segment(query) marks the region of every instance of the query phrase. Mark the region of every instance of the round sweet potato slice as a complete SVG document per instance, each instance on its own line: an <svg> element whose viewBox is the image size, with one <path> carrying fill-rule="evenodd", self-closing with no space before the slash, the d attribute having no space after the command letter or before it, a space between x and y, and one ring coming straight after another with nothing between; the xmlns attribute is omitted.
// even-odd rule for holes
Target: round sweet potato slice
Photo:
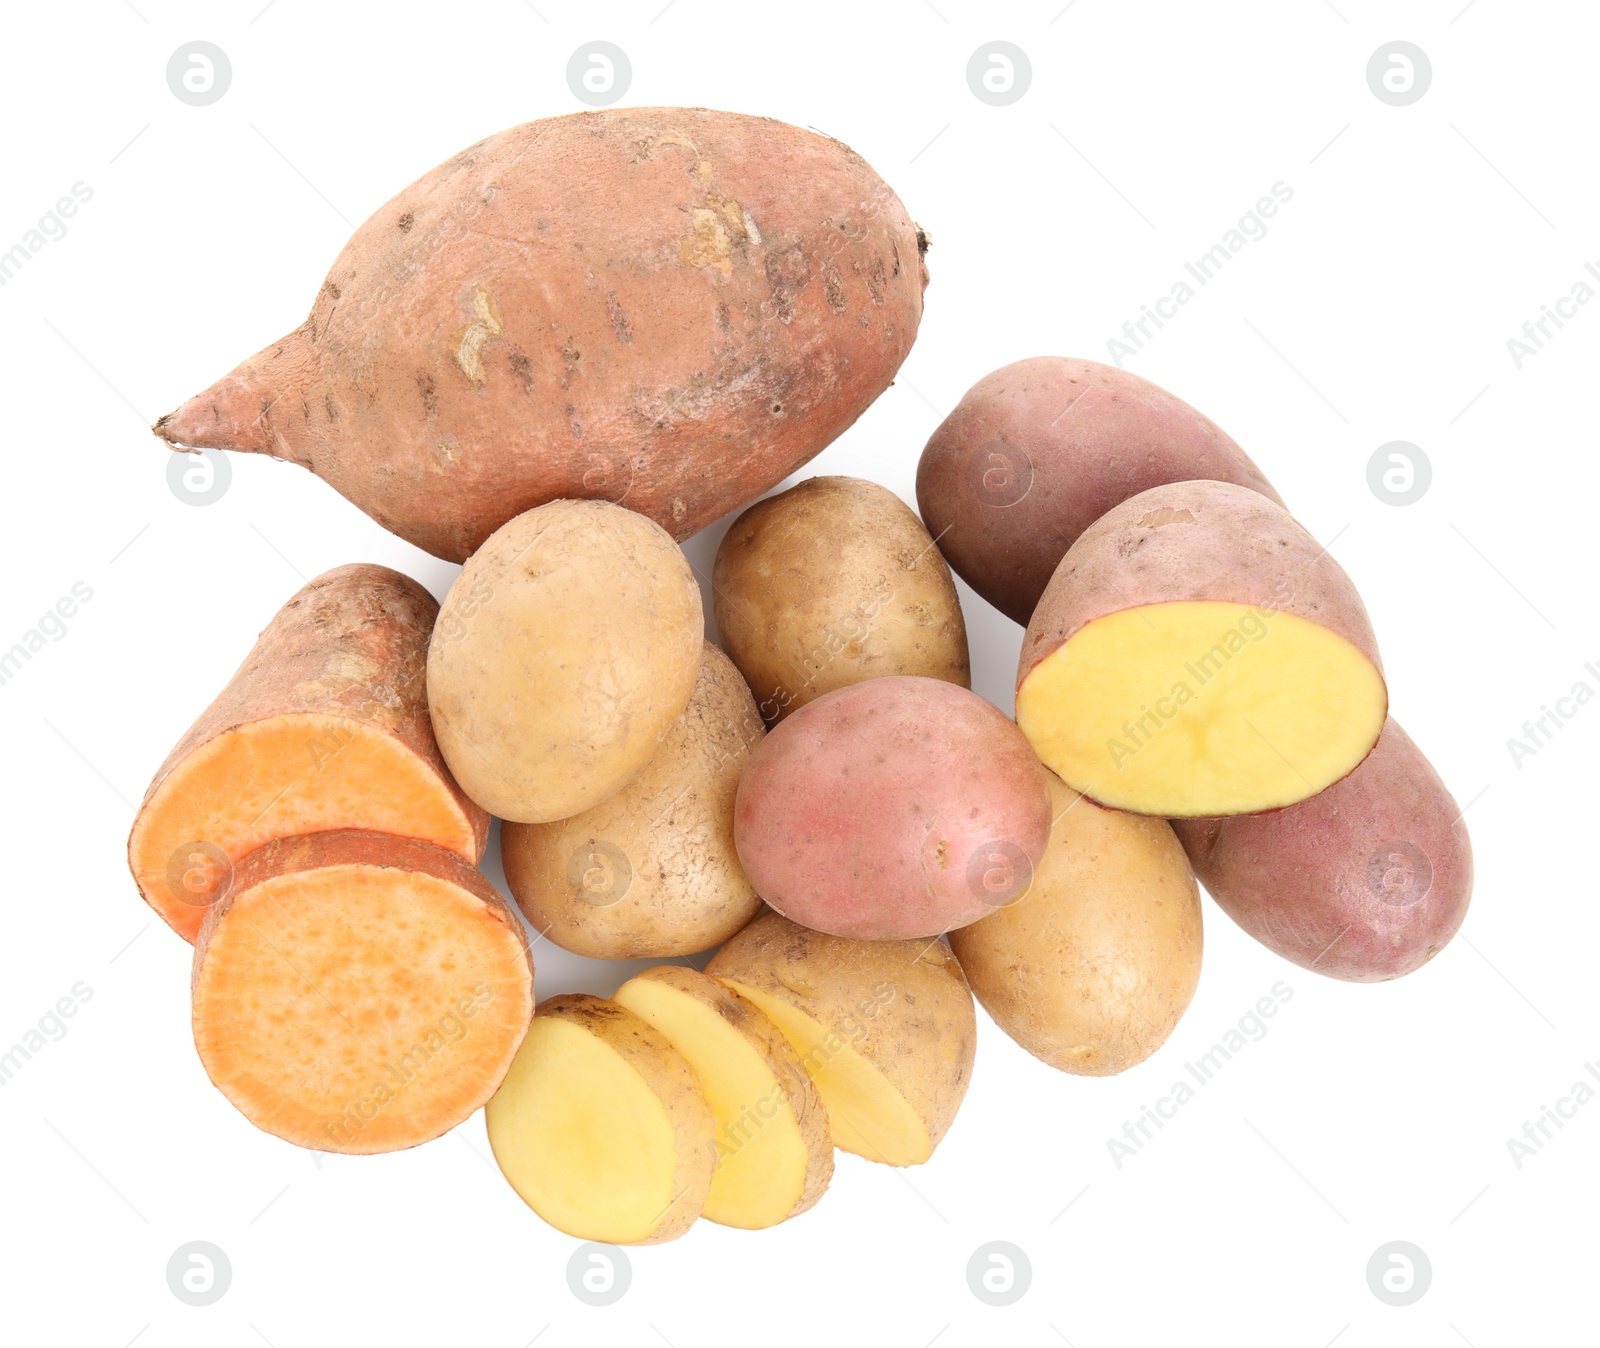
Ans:
<svg viewBox="0 0 1600 1348"><path fill-rule="evenodd" d="M521 923L490 884L459 856L418 840L353 830L276 840L239 861L225 894L209 909L196 943L192 980L192 1019L196 1046L209 1078L257 1127L309 1149L358 1154L394 1151L433 1139L459 1124L491 1097L510 1066L533 1013L533 964Z"/></svg>

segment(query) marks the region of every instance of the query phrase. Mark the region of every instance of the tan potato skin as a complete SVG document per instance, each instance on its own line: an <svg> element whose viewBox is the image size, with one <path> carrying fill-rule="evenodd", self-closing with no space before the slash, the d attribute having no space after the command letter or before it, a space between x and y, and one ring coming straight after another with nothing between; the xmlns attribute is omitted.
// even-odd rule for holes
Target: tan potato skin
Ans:
<svg viewBox="0 0 1600 1348"><path fill-rule="evenodd" d="M1174 821L1173 827L1216 904L1247 932L1284 958L1313 971L1346 981L1373 982L1404 976L1431 960L1461 927L1470 899L1474 872L1470 841L1455 801L1422 750L1389 718L1371 755L1348 776L1305 802L1264 815Z"/></svg>
<svg viewBox="0 0 1600 1348"><path fill-rule="evenodd" d="M448 594L430 644L427 669L428 700L441 751L472 798L503 820L545 823L580 813L617 792L648 762L687 704L697 678L704 641L701 596L690 566L666 532L644 517L604 501L557 501L521 515L498 530L467 563Z"/></svg>
<svg viewBox="0 0 1600 1348"><path fill-rule="evenodd" d="M713 572L714 609L721 641L753 690L768 725L834 688L885 675L917 674L970 688L970 666L965 626L950 570L921 521L894 493L874 483L851 477L815 477L751 507L736 519L719 546Z"/></svg>
<svg viewBox="0 0 1600 1348"><path fill-rule="evenodd" d="M790 1219L812 1208L829 1186L834 1170L834 1152L826 1110L819 1094L787 1039L758 1009L714 977L682 966L657 966L635 976L662 982L709 1006L740 1033L765 1060L785 1092L785 1098L798 1126L807 1154L807 1168L801 1194L785 1219Z"/></svg>
<svg viewBox="0 0 1600 1348"><path fill-rule="evenodd" d="M1042 355L1005 366L977 381L929 440L919 462L916 491L920 513L951 565L982 598L1025 627L1063 555L1093 522L1130 497L1156 486L1187 480L1212 479L1239 484L1283 504L1258 467L1225 432L1187 403L1135 374L1085 359Z"/></svg>
<svg viewBox="0 0 1600 1348"><path fill-rule="evenodd" d="M434 555L460 563L509 518L562 496L618 500L684 538L771 488L846 430L890 383L914 341L922 311L925 238L889 187L848 147L823 135L767 118L687 108L628 108L578 113L510 128L465 149L401 192L357 230L334 263L305 323L155 424L168 444L269 454L307 467L387 528Z"/></svg>
<svg viewBox="0 0 1600 1348"><path fill-rule="evenodd" d="M949 937L975 995L999 1027L1032 1055L1062 1071L1083 1075L1112 1075L1142 1062L1165 1042L1192 1000L1200 976L1203 935L1198 887L1182 848L1166 821L1102 808L1047 773L1055 818L1045 855L1024 896Z"/></svg>
<svg viewBox="0 0 1600 1348"><path fill-rule="evenodd" d="M555 1016L579 1026L615 1051L637 1072L661 1102L675 1131L677 1164L671 1188L677 1199L651 1235L629 1244L647 1245L666 1242L681 1236L700 1216L716 1169L715 1119L702 1093L698 1077L662 1034L638 1015L611 1001L587 994L565 994L547 999L536 1007L535 1016Z"/></svg>
<svg viewBox="0 0 1600 1348"><path fill-rule="evenodd" d="M800 1010L836 1032L879 1071L910 1105L936 1148L952 1124L970 1081L976 1046L976 1015L966 977L944 941L858 941L811 931L774 912L763 913L721 948L704 969L711 976L746 984Z"/></svg>
<svg viewBox="0 0 1600 1348"><path fill-rule="evenodd" d="M733 812L738 783L751 749L764 733L751 693L728 657L707 641L697 681L687 707L644 768L615 795L575 816L548 824L505 823L501 832L501 856L512 893L532 927L566 950L599 959L671 957L706 950L726 940L754 916L761 902L740 866L733 838Z"/></svg>
<svg viewBox="0 0 1600 1348"><path fill-rule="evenodd" d="M153 895L155 874L138 862L145 809L170 771L195 751L221 735L252 722L292 713L318 713L355 719L398 740L435 772L462 811L476 841L469 861L478 861L486 842L490 815L469 798L451 775L435 739L428 712L425 677L427 646L440 606L418 582L384 566L355 563L325 572L297 592L269 622L239 670L173 748L152 779L130 832L128 847L130 867L146 901L172 923L174 919ZM175 915L190 925L179 933L192 941L201 915L189 909Z"/></svg>
<svg viewBox="0 0 1600 1348"><path fill-rule="evenodd" d="M1062 560L1028 623L1019 660L1018 689L1036 665L1092 620L1129 608L1171 601L1224 601L1271 608L1318 624L1351 642L1382 674L1382 664L1366 609L1349 577L1316 539L1279 505L1251 489L1216 481L1191 481L1157 487L1130 498L1088 527Z"/></svg>

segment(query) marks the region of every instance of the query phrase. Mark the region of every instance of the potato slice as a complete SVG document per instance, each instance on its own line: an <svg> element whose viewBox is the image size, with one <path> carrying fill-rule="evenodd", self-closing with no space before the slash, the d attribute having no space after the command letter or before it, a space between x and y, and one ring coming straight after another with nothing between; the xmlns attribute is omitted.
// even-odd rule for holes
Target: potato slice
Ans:
<svg viewBox="0 0 1600 1348"><path fill-rule="evenodd" d="M927 1161L953 1121L971 1076L976 1038L974 1002L960 968L943 940L861 941L811 931L774 912L759 917L720 949L705 970L757 1006L786 1035L827 1108L834 1145L868 1159L900 1167Z"/></svg>
<svg viewBox="0 0 1600 1348"><path fill-rule="evenodd" d="M227 892L208 911L194 948L192 1014L196 1049L213 1084L258 1127L307 1148L356 1154L392 1151L422 1143L455 1127L489 1099L505 1076L533 1014L533 968L523 929L512 910L476 869L452 853L420 841L357 831L339 831L274 841L239 861Z"/></svg>
<svg viewBox="0 0 1600 1348"><path fill-rule="evenodd" d="M772 1226L810 1209L826 1189L834 1168L826 1109L786 1038L768 1018L718 980L690 968L663 966L643 972L623 985L612 998L660 1030L696 1072L716 1119L718 1164L702 1216L724 1225L754 1230Z"/></svg>
<svg viewBox="0 0 1600 1348"><path fill-rule="evenodd" d="M557 1229L580 1239L613 1244L654 1244L681 1236L701 1213L716 1169L715 1120L694 1072L659 1030L617 1003L583 993L553 997L539 1006L527 1036L502 1085L486 1108L487 1133L496 1159L511 1186L535 1212Z"/></svg>
<svg viewBox="0 0 1600 1348"><path fill-rule="evenodd" d="M1384 723L1388 698L1368 614L1347 575L1282 507L1247 488L1213 480L1158 486L1124 502L1087 529L1064 557L1030 620L1020 659L1016 703L1017 722L1045 764L1069 785L1104 805L1137 813L1174 817L1237 815L1281 808L1312 796L1352 771L1371 751Z"/></svg>
<svg viewBox="0 0 1600 1348"><path fill-rule="evenodd" d="M1201 970L1202 918L1198 886L1184 852L1167 821L1104 809L1048 775L1054 815L1049 845L1026 893L989 916L950 934L951 945L978 999L999 1027L1030 1053L1059 1070L1082 1075L1112 1075L1143 1061L1166 1041L1194 996Z"/></svg>

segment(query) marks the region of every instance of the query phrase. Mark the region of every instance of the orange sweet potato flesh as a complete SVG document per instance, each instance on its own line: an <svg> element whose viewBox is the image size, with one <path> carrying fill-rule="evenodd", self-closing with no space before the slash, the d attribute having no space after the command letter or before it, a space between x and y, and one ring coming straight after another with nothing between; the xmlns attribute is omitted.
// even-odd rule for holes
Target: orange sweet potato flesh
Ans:
<svg viewBox="0 0 1600 1348"><path fill-rule="evenodd" d="M531 1022L534 1004L532 959L521 923L492 886L458 855L418 840L352 830L277 840L241 859L226 894L208 910L196 943L192 976L193 1026L197 1050L210 1080L258 1127L303 1147L354 1154L393 1151L435 1138L466 1119L498 1089Z"/></svg>
<svg viewBox="0 0 1600 1348"><path fill-rule="evenodd" d="M893 380L921 321L926 240L889 187L846 145L771 119L697 109L645 108L587 112L516 126L471 146L403 190L356 231L332 267L306 323L155 424L168 444L268 454L309 468L388 529L437 556L460 563L510 518L557 498L611 499L653 519L679 540L762 494L840 435Z"/></svg>
<svg viewBox="0 0 1600 1348"><path fill-rule="evenodd" d="M453 781L435 743L426 705L426 649L439 606L417 582L385 567L359 563L329 571L302 588L273 619L238 672L170 753L147 790L129 837L129 865L143 897L179 934L192 941L234 862L274 838L353 827L424 839L475 863L487 839L488 817Z"/></svg>

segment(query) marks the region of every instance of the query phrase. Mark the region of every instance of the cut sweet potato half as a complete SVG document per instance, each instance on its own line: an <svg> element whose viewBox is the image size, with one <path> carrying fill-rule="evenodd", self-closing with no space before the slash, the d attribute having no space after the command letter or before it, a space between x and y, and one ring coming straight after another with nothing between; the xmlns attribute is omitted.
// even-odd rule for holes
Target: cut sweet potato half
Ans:
<svg viewBox="0 0 1600 1348"><path fill-rule="evenodd" d="M428 716L425 682L426 651L438 605L418 583L387 568L362 563L329 571L296 593L265 629L243 666L172 751L148 789L129 836L129 865L143 897L178 933L191 941L237 860L273 839L344 828L421 838L475 863L487 838L488 816L453 782L436 745Z"/></svg>
<svg viewBox="0 0 1600 1348"><path fill-rule="evenodd" d="M767 1228L810 1209L825 1190L833 1172L833 1151L826 1109L787 1039L766 1016L719 981L688 967L663 966L642 972L619 988L613 999L657 1028L696 1072L716 1119L717 1168L702 1215L721 1224L748 1229Z"/></svg>
<svg viewBox="0 0 1600 1348"><path fill-rule="evenodd" d="M511 909L479 872L453 853L424 842L371 833L341 831L275 841L239 860L226 893L207 911L194 951L192 1019L196 1046L210 1080L258 1127L304 1147L355 1154L394 1151L435 1138L464 1120L491 1097L508 1070L533 1014L533 966L523 928Z"/></svg>
<svg viewBox="0 0 1600 1348"><path fill-rule="evenodd" d="M681 1236L701 1214L716 1168L715 1121L695 1073L659 1030L617 1003L584 994L558 996L542 1003L507 1077L485 1111L489 1140L500 1169L519 1196L551 1226L580 1239L613 1244L656 1243Z"/></svg>
<svg viewBox="0 0 1600 1348"><path fill-rule="evenodd" d="M1246 487L1201 480L1153 488L1113 509L1083 533L1063 559L1030 622L1019 667L1016 720L1044 763L1072 787L1101 804L1141 814L1175 817L1240 815L1280 808L1311 797L1351 772L1371 752L1385 722L1387 696L1376 645L1364 607L1347 575L1282 507Z"/></svg>

